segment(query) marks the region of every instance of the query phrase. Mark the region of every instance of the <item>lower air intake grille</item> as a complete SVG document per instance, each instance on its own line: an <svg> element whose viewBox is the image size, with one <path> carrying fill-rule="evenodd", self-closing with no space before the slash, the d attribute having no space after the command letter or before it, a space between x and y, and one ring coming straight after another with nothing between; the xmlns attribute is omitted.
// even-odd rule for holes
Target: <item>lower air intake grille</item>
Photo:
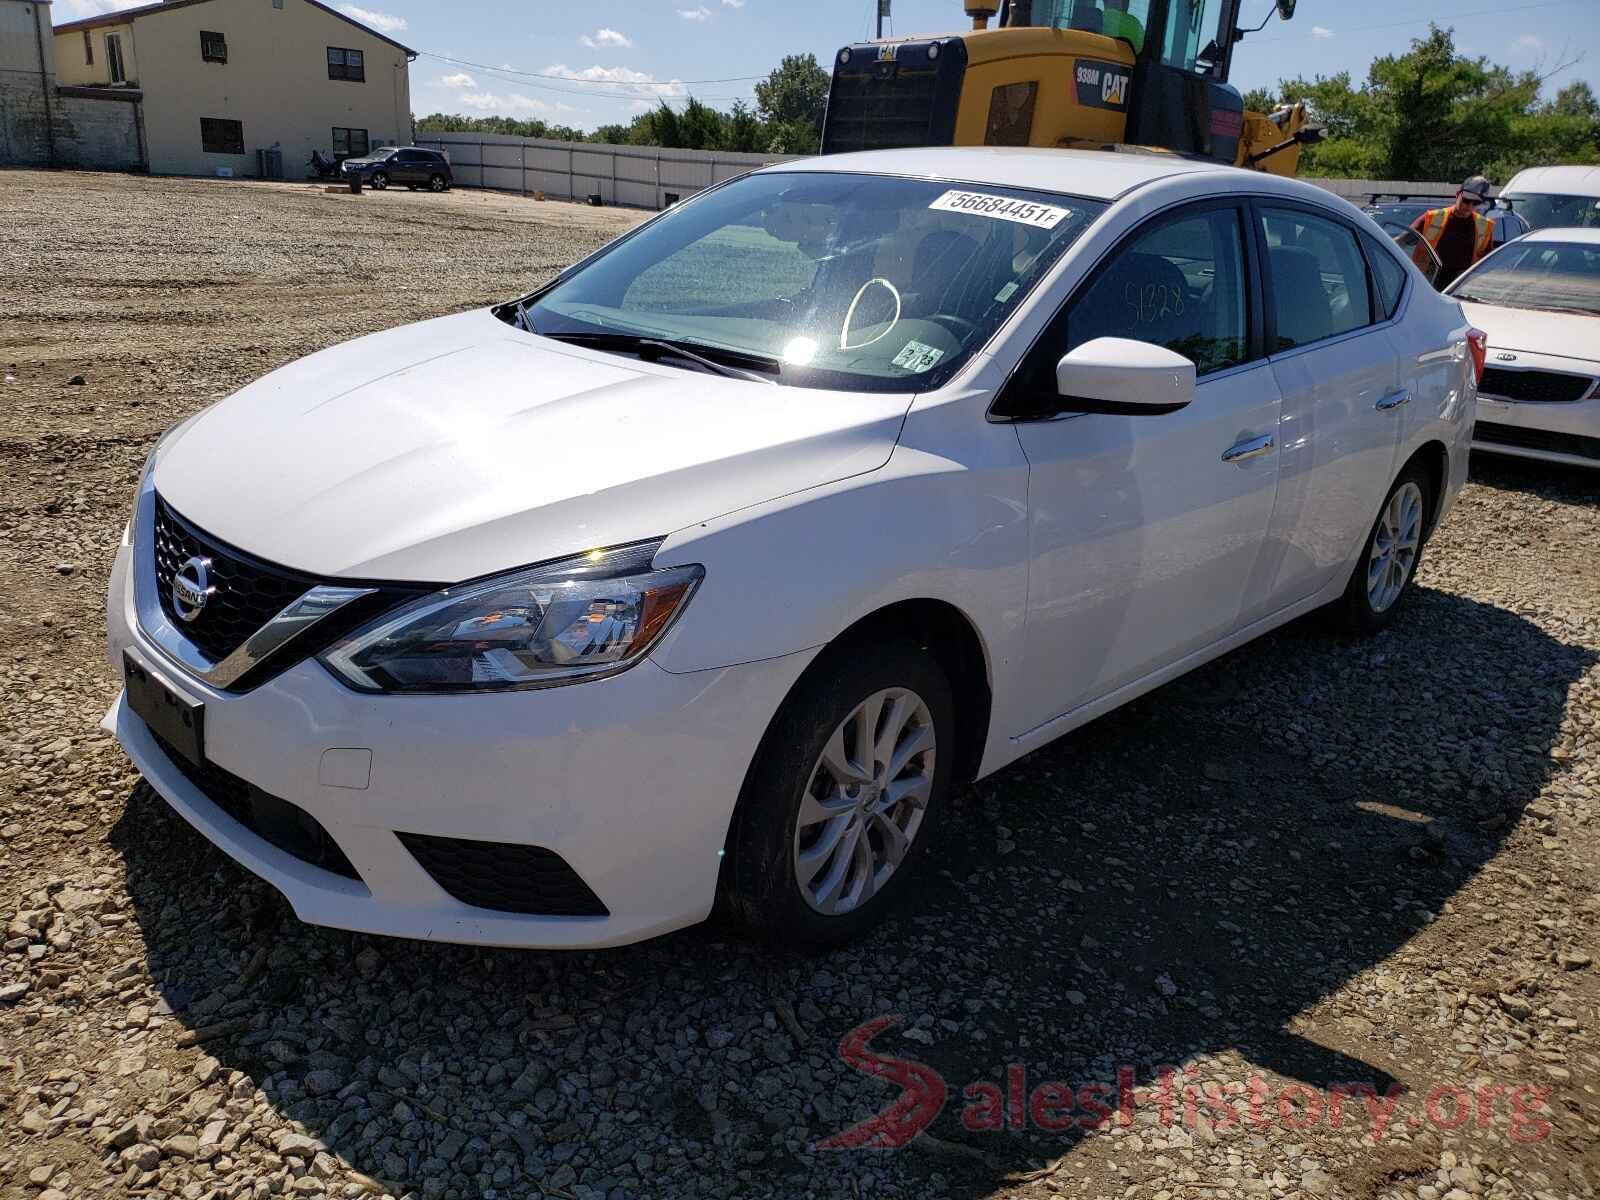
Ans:
<svg viewBox="0 0 1600 1200"><path fill-rule="evenodd" d="M360 880L359 874L325 828L308 813L294 805L270 795L241 778L210 762L194 764L153 732L155 741L174 767L209 800L230 817L279 849L308 864L354 880Z"/></svg>
<svg viewBox="0 0 1600 1200"><path fill-rule="evenodd" d="M1561 403L1579 400L1589 392L1595 381L1592 377L1560 372L1533 370L1512 370L1491 367L1486 369L1479 387L1480 394L1492 397L1521 402Z"/></svg>
<svg viewBox="0 0 1600 1200"><path fill-rule="evenodd" d="M1557 453L1600 461L1600 438L1580 436L1490 422L1480 421L1475 422L1473 437L1474 441L1543 452Z"/></svg>
<svg viewBox="0 0 1600 1200"><path fill-rule="evenodd" d="M490 910L530 915L567 916L609 916L609 910L558 853L539 846L436 837L401 832L396 835L424 869L445 892L463 903Z"/></svg>

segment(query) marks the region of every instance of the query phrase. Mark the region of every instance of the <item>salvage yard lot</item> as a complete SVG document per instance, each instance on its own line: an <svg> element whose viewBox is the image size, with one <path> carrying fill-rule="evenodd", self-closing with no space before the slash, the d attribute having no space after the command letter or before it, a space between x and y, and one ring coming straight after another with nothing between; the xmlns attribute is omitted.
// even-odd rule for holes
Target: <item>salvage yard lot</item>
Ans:
<svg viewBox="0 0 1600 1200"><path fill-rule="evenodd" d="M708 927L622 950L558 954L470 949L357 936L300 925L275 894L201 839L148 790L97 723L118 685L102 654L104 587L139 467L160 430L270 369L350 337L512 296L640 219L638 214L485 194L331 193L320 187L0 171L0 1076L0 1200L39 1196L705 1196L1349 1196L1593 1196L1600 1169L1600 475L1485 460L1425 557L1414 601L1387 634L1355 642L1301 621L966 789L913 901L865 942L820 958L756 949ZM818 1142L889 1105L900 1088L843 1060L839 1040L866 1021L898 1015L871 1047L936 1071L947 1097L924 1134L899 1151L818 1148ZM1096 1092L1114 1108L1122 1082L1138 1089L1128 1117L1091 1128ZM1184 1088L1223 1090L1186 1113ZM1170 1106L1159 1101L1165 1067L1178 1068Z"/></svg>

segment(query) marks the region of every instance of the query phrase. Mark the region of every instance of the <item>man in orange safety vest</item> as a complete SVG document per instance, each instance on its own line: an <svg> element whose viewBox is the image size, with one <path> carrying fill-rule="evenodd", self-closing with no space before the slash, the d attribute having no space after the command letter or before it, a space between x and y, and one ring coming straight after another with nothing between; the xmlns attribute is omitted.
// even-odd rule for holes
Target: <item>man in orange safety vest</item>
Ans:
<svg viewBox="0 0 1600 1200"><path fill-rule="evenodd" d="M1426 240L1440 260L1441 269L1433 285L1441 290L1490 251L1493 238L1493 224L1477 210L1488 204L1490 184L1483 176L1475 175L1468 178L1457 192L1454 204L1425 212L1413 222L1411 228Z"/></svg>

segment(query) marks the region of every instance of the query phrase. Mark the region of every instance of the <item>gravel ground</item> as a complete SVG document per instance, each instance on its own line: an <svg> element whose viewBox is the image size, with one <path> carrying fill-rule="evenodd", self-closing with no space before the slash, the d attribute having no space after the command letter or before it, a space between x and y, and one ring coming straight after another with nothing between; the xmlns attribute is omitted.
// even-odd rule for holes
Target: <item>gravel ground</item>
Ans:
<svg viewBox="0 0 1600 1200"><path fill-rule="evenodd" d="M1392 630L1371 641L1345 641L1306 620L1177 682L965 791L913 903L866 942L821 958L757 950L708 927L618 951L556 954L478 950L362 937L300 925L273 892L213 849L147 789L96 723L118 686L101 656L103 587L139 466L159 429L276 365L358 334L504 297L629 225L637 215L462 192L443 197L63 173L0 172L0 922L0 1197L448 1196L1185 1197L1591 1197L1600 1181L1600 936L1600 476L1486 460L1428 552L1418 594ZM948 1097L924 1132L899 1150L818 1145L936 1074ZM868 1020L898 1016L871 1044L885 1059L841 1058L840 1039ZM1087 1120L1060 1125L1062 1088L1070 1085Z"/></svg>

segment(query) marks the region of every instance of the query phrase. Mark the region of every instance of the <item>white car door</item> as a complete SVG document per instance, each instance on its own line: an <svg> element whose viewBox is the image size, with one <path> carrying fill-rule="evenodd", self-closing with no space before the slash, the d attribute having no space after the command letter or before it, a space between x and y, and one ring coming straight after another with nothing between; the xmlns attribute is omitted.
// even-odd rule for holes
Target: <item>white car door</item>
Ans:
<svg viewBox="0 0 1600 1200"><path fill-rule="evenodd" d="M1332 582L1368 533L1392 479L1410 395L1394 344L1380 322L1386 321L1381 302L1374 298L1356 228L1326 211L1275 200L1258 202L1255 210L1266 273L1267 335L1274 349L1270 359L1283 399L1283 438L1278 499L1268 540L1271 583L1252 618L1310 596Z"/></svg>
<svg viewBox="0 0 1600 1200"><path fill-rule="evenodd" d="M1063 353L1093 338L1115 336L1160 344L1197 362L1196 398L1183 410L1160 416L1083 415L1015 421L1029 471L1030 574L1025 636L1026 671L1016 736L1100 698L1224 637L1236 627L1245 596L1265 585L1256 573L1277 487L1279 397L1274 375L1252 334L1253 284L1244 206L1228 201L1192 205L1155 218L1135 230L1100 265L1040 337L996 404L997 413L1026 413L1026 396L1055 395L1055 365Z"/></svg>

